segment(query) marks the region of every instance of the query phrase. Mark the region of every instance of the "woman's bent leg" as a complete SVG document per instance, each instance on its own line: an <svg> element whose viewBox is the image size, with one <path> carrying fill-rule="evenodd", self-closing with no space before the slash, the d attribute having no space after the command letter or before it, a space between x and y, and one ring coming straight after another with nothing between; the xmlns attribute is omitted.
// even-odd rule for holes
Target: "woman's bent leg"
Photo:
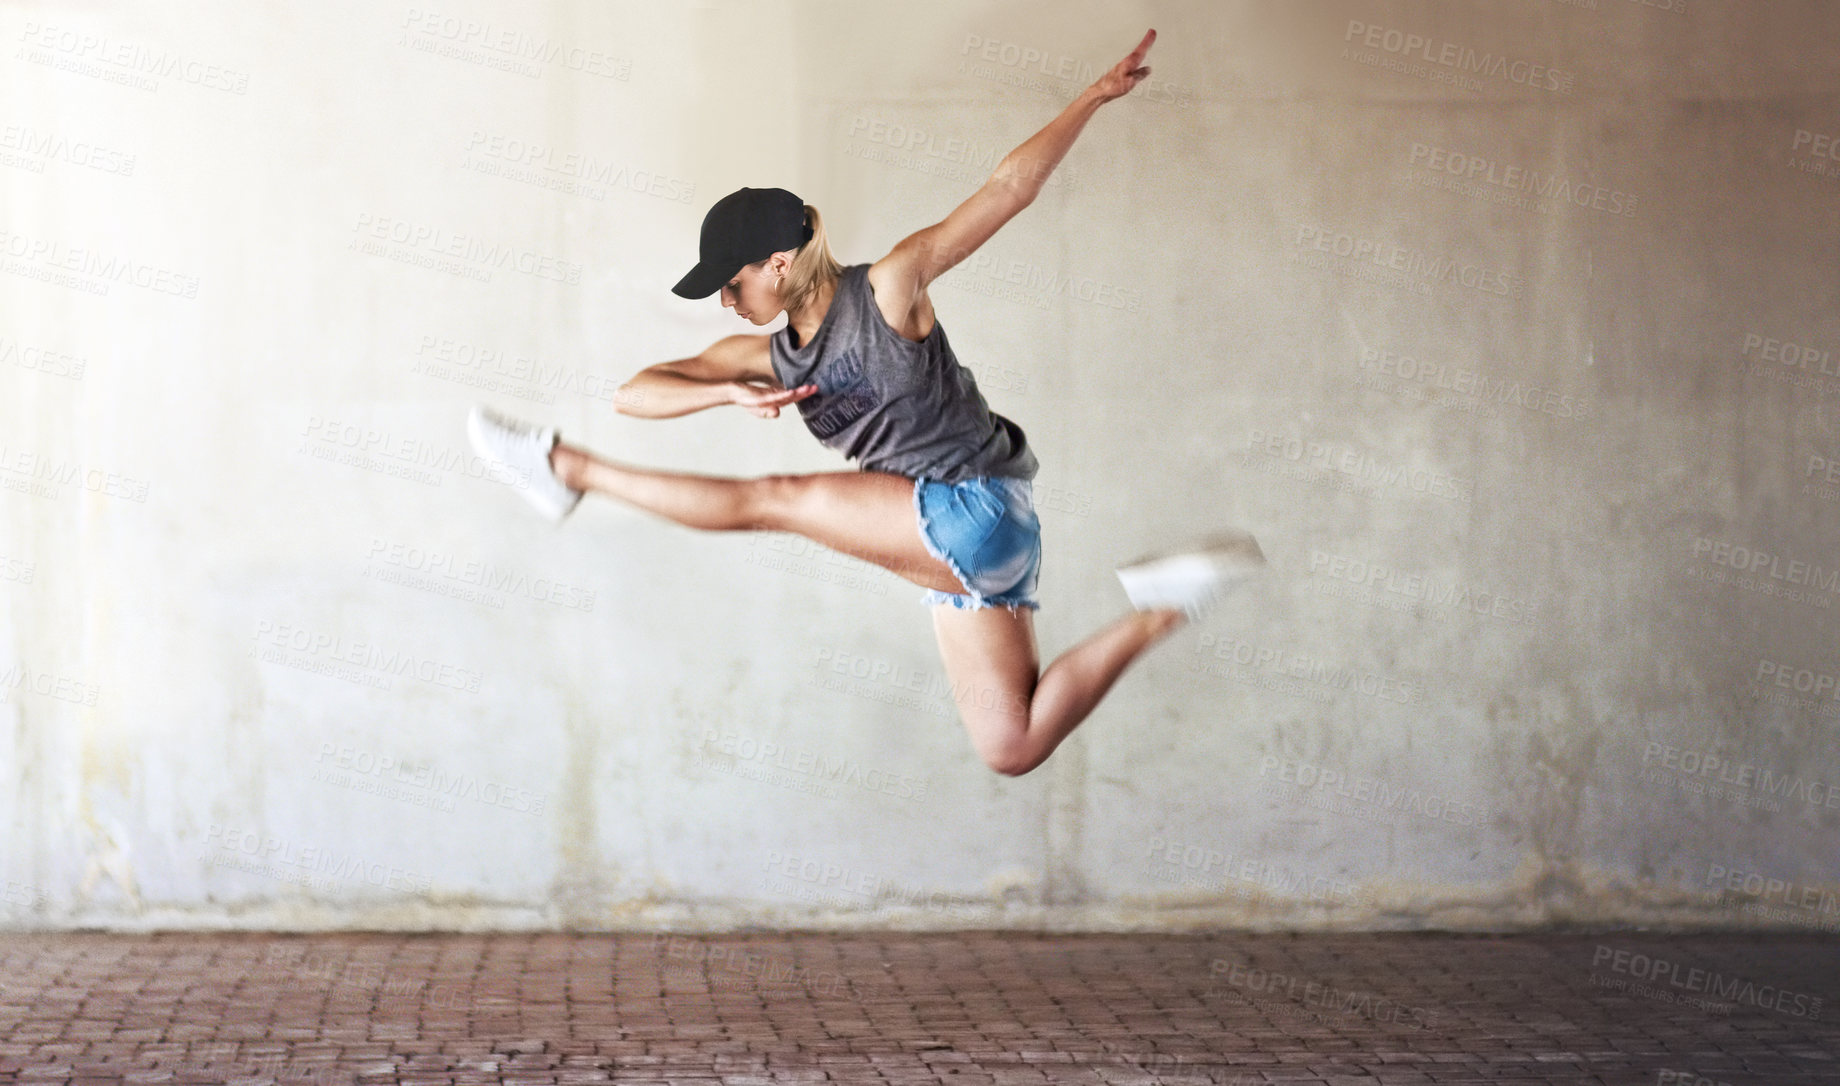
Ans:
<svg viewBox="0 0 1840 1086"><path fill-rule="evenodd" d="M953 695L976 751L990 768L1014 777L1035 769L1090 714L1130 662L1187 619L1181 611L1157 610L1133 613L1105 627L1058 657L1040 675L1031 609L959 609L948 604L933 607L935 629Z"/></svg>
<svg viewBox="0 0 1840 1086"><path fill-rule="evenodd" d="M967 590L946 564L933 556L921 540L913 500L913 479L883 472L842 472L733 478L643 469L604 460L580 448L559 443L551 455L552 464L566 485L611 496L686 526L706 530L752 530L788 532L883 567L921 586L959 594Z"/></svg>

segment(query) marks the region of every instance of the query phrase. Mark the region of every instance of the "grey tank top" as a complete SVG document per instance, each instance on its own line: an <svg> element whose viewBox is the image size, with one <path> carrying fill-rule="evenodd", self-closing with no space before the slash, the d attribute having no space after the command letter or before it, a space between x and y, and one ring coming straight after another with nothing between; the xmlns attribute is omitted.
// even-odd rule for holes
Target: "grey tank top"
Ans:
<svg viewBox="0 0 1840 1086"><path fill-rule="evenodd" d="M815 382L819 390L796 404L808 429L821 443L859 462L860 469L956 483L978 475L1032 479L1039 467L1020 426L989 409L970 372L961 367L936 317L930 334L919 343L907 339L890 327L876 306L865 263L844 267L825 318L809 343L794 347L790 326L770 335L771 362L778 381L787 389Z"/></svg>

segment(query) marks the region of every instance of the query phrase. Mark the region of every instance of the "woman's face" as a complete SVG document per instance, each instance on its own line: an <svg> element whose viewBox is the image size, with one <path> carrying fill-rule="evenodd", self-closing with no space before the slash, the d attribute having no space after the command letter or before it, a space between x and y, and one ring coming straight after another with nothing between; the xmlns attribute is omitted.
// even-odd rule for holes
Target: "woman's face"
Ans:
<svg viewBox="0 0 1840 1086"><path fill-rule="evenodd" d="M776 268L776 258L770 258L755 265L745 266L721 288L720 295L723 306L733 308L737 314L758 326L764 326L774 320L783 310L783 303L776 287L784 270Z"/></svg>

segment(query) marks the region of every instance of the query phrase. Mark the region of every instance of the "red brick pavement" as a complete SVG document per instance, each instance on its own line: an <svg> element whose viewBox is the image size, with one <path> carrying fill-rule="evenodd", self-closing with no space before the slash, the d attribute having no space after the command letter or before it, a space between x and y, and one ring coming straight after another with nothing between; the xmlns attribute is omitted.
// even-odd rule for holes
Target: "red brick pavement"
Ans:
<svg viewBox="0 0 1840 1086"><path fill-rule="evenodd" d="M1362 935L1060 936L1016 933L653 935L164 934L141 936L78 933L0 935L0 1081L28 1083L331 1084L648 1083L1120 1084L1639 1084L1675 1086L1840 1084L1839 940L1820 937L1626 934L1494 937L1411 934Z"/></svg>

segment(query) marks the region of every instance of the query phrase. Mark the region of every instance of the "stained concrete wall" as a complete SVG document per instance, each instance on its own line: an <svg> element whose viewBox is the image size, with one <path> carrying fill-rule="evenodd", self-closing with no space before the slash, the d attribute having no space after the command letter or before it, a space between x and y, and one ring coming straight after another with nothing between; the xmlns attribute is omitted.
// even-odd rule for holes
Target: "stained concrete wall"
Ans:
<svg viewBox="0 0 1840 1086"><path fill-rule="evenodd" d="M1835 523L1840 516L1839 327L1831 303L1840 189L1833 1L1230 3L1180 4L665 4L247 5L8 4L2 7L0 402L0 869L10 927L600 927L859 926L1501 928L1573 923L1825 927L1840 919ZM708 203L739 185L785 185L825 211L841 258L862 262L943 215L1152 25L1151 83L1099 112L1039 201L933 290L941 320L994 407L1022 423L1044 464L1035 489L1046 539L1039 640L1048 659L1124 609L1115 563L1225 523L1257 533L1271 574L1145 658L1043 769L1009 780L979 764L955 715L918 587L782 534L700 534L597 498L553 528L465 446L463 415L476 399L550 423L616 460L725 475L849 469L788 415L768 422L727 408L663 423L618 415L612 393L632 372L744 329L726 310L673 297Z"/></svg>

